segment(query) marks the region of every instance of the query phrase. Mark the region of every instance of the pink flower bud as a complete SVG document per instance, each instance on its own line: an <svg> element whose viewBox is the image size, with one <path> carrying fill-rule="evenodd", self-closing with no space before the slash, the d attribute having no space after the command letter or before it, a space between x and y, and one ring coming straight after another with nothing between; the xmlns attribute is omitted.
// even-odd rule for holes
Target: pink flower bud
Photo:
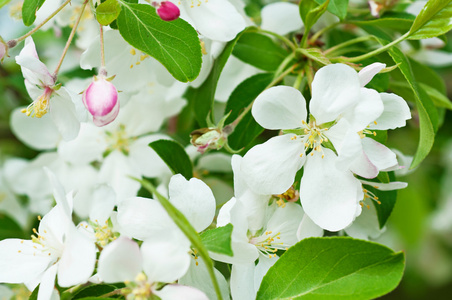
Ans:
<svg viewBox="0 0 452 300"><path fill-rule="evenodd" d="M96 76L94 80L84 92L83 95L83 102L85 106L88 110L93 116L93 121L95 125L100 127L108 124L112 122L117 116L119 112L119 108L118 93L114 85L103 76L101 75L96 78Z"/></svg>
<svg viewBox="0 0 452 300"><path fill-rule="evenodd" d="M157 5L157 13L163 21L172 21L180 17L180 11L179 9L176 5L169 1L164 1Z"/></svg>
<svg viewBox="0 0 452 300"><path fill-rule="evenodd" d="M6 56L7 54L7 45L1 40L1 36L0 39L0 61L1 63Z"/></svg>

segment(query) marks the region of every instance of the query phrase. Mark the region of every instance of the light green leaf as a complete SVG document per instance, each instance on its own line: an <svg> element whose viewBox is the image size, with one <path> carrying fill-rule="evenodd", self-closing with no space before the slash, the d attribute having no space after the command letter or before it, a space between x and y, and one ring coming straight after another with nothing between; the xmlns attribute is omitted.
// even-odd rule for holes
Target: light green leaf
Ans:
<svg viewBox="0 0 452 300"><path fill-rule="evenodd" d="M223 254L230 256L233 256L233 253L231 245L231 238L233 227L232 223L225 226L216 228L208 230L204 232L200 235L202 242L207 249L212 252Z"/></svg>
<svg viewBox="0 0 452 300"><path fill-rule="evenodd" d="M117 24L121 35L129 44L136 48L160 61L177 80L185 82L194 80L198 75L200 71L202 62L202 56L200 42L197 33L194 28L185 21L180 18L171 22L163 21L156 13L155 8L147 4L133 4L120 0L122 9L117 20Z"/></svg>
<svg viewBox="0 0 452 300"><path fill-rule="evenodd" d="M345 18L347 14L348 0L330 0L330 1L327 8L328 11L337 16L342 20L345 19ZM317 3L322 4L328 0L315 0Z"/></svg>
<svg viewBox="0 0 452 300"><path fill-rule="evenodd" d="M168 166L174 174L181 174L188 180L193 177L193 168L192 163L189 157L185 151L184 147L175 141L162 139L150 143L149 145L160 157Z"/></svg>
<svg viewBox="0 0 452 300"><path fill-rule="evenodd" d="M0 8L1 8L10 2L12 0L0 0Z"/></svg>
<svg viewBox="0 0 452 300"><path fill-rule="evenodd" d="M396 287L402 278L404 267L404 256L402 252L396 253L387 247L371 242L344 237L333 237L329 238L306 238L289 249L269 270L263 279L257 295L257 300L296 299L323 300L352 299L356 300L363 299L373 299L388 293Z"/></svg>
<svg viewBox="0 0 452 300"><path fill-rule="evenodd" d="M115 20L116 20L120 13L121 9L121 7L118 1L119 0L107 0L99 5L96 9L96 18L100 24L105 26L110 24L111 23Z"/></svg>
<svg viewBox="0 0 452 300"><path fill-rule="evenodd" d="M326 1L323 1L323 4L318 4L319 1L311 0L301 0L299 6L299 11L305 27L305 34L309 32L311 28L317 21L326 10L330 0Z"/></svg>
<svg viewBox="0 0 452 300"><path fill-rule="evenodd" d="M323 66L326 65L331 64L330 60L324 55L320 49L316 48L308 48L306 49L302 48L298 48L297 51L309 59L314 61L318 63Z"/></svg>
<svg viewBox="0 0 452 300"><path fill-rule="evenodd" d="M413 24L414 18L411 14L404 14L400 13L394 14L384 13L383 17L369 20L364 18L350 20L349 22L357 25L374 26L380 28L387 28L405 32L409 30Z"/></svg>
<svg viewBox="0 0 452 300"><path fill-rule="evenodd" d="M423 9L418 15L415 20L409 32L410 34L408 39L422 39L434 37L438 36L447 32L452 29L452 0L429 0L426 4Z"/></svg>
<svg viewBox="0 0 452 300"><path fill-rule="evenodd" d="M452 110L452 103L449 99L449 98L437 90L430 86L423 83L419 83L420 86L427 94L432 100L435 105L435 106L440 107L446 108L450 110Z"/></svg>
<svg viewBox="0 0 452 300"><path fill-rule="evenodd" d="M238 40L233 50L233 55L244 62L266 71L275 71L282 62L287 56L288 52L282 48L269 37L265 35L254 32L244 32Z"/></svg>
<svg viewBox="0 0 452 300"><path fill-rule="evenodd" d="M36 18L36 14L37 10L41 7L45 0L24 0L24 2L22 8L22 15L23 23L27 26L31 26L35 20Z"/></svg>

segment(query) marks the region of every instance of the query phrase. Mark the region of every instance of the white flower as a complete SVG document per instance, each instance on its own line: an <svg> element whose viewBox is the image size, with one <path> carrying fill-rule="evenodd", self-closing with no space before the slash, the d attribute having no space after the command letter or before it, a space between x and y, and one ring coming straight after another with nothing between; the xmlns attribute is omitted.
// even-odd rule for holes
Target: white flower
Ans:
<svg viewBox="0 0 452 300"><path fill-rule="evenodd" d="M301 29L303 25L299 12L298 5L293 3L283 2L276 2L267 5L263 7L261 13L262 21L261 28L265 30L271 31L281 35L284 35L297 30Z"/></svg>

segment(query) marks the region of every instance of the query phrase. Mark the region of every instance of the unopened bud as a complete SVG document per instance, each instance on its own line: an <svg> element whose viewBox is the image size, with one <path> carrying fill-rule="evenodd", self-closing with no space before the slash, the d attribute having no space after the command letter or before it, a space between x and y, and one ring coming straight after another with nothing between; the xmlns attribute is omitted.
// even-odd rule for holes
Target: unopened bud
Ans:
<svg viewBox="0 0 452 300"><path fill-rule="evenodd" d="M101 75L94 78L94 80L84 92L83 95L83 103L93 117L94 124L99 127L104 126L112 122L117 116L119 112L119 108L118 93L114 85L109 80Z"/></svg>
<svg viewBox="0 0 452 300"><path fill-rule="evenodd" d="M222 132L216 128L203 128L196 130L191 133L191 143L196 147L199 152L204 153L208 149L216 149L216 150L220 149L224 146L227 141L227 135Z"/></svg>
<svg viewBox="0 0 452 300"><path fill-rule="evenodd" d="M162 20L167 21L172 21L177 19L180 15L180 11L178 7L176 5L169 1L164 1L159 3L155 1L151 3L155 8L156 6L157 13Z"/></svg>
<svg viewBox="0 0 452 300"><path fill-rule="evenodd" d="M8 52L8 48L9 48L6 43L5 43L1 37L0 38L0 62L3 62L4 58L7 57Z"/></svg>

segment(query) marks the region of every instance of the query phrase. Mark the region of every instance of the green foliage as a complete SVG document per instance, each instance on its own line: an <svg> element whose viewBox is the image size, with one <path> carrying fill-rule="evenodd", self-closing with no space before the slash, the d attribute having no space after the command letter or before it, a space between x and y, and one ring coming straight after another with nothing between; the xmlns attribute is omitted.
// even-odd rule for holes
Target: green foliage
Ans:
<svg viewBox="0 0 452 300"><path fill-rule="evenodd" d="M386 28L404 32L408 31L411 27L413 23L413 16L410 14L396 13L398 14L385 14L383 17L375 19L370 19L360 18L352 19L350 22L357 25L361 25L374 26L380 28Z"/></svg>
<svg viewBox="0 0 452 300"><path fill-rule="evenodd" d="M171 22L163 21L156 13L155 8L147 4L134 4L121 1L122 9L117 20L117 24L121 35L129 44L136 48L160 61L177 80L184 82L195 80L201 70L202 58L201 48L197 33L194 28L185 21L180 18Z"/></svg>
<svg viewBox="0 0 452 300"><path fill-rule="evenodd" d="M235 90L231 94L228 100L224 114L231 113L226 121L226 124L233 122L239 115L245 107L249 106L260 93L270 84L273 79L273 73L264 73L255 75L247 79L237 86ZM229 145L234 149L239 149L247 146L264 130L254 119L249 111L238 124L233 133L228 138Z"/></svg>
<svg viewBox="0 0 452 300"><path fill-rule="evenodd" d="M233 224L228 224L225 226L216 228L208 230L204 232L200 235L202 242L209 251L230 256L233 256L233 252L231 246L231 237L233 229Z"/></svg>
<svg viewBox="0 0 452 300"><path fill-rule="evenodd" d="M254 32L244 32L238 40L233 50L233 55L244 62L266 71L275 71L287 56L288 52L275 43L270 37Z"/></svg>
<svg viewBox="0 0 452 300"><path fill-rule="evenodd" d="M376 209L379 224L380 228L383 228L392 212L394 208L397 198L397 190L383 191L367 185L364 187L378 197L378 201L380 201L380 204L374 201L372 201ZM388 181L384 180L380 180L384 183L389 183L389 179L392 183L395 179L394 172L390 172L389 175ZM388 174L387 172L383 174Z"/></svg>
<svg viewBox="0 0 452 300"><path fill-rule="evenodd" d="M12 0L0 0L0 8L1 8L10 2Z"/></svg>
<svg viewBox="0 0 452 300"><path fill-rule="evenodd" d="M289 249L270 269L264 278L257 294L257 300L282 299L372 299L383 295L394 289L402 278L404 267L404 256L402 252L396 253L384 246L371 242L344 237L334 237L330 238L306 238Z"/></svg>
<svg viewBox="0 0 452 300"><path fill-rule="evenodd" d="M35 20L36 18L36 14L37 10L41 7L45 0L24 0L24 2L22 8L22 15L23 23L27 26L31 26ZM4 5L4 4L0 6L0 7Z"/></svg>
<svg viewBox="0 0 452 300"><path fill-rule="evenodd" d="M328 11L337 16L342 20L347 16L347 14L348 0L330 0L328 5L327 8ZM328 0L315 0L318 4L322 4L326 2Z"/></svg>
<svg viewBox="0 0 452 300"><path fill-rule="evenodd" d="M120 13L121 9L121 7L118 1L119 0L107 0L99 5L96 9L96 18L97 20L100 24L105 26L110 24L111 23L115 20L116 20Z"/></svg>
<svg viewBox="0 0 452 300"><path fill-rule="evenodd" d="M303 21L305 28L305 34L307 34L311 28L317 21L321 16L327 9L328 4L333 1L327 0L329 1L323 1L323 4L318 1L312 0L301 0L299 6L300 15Z"/></svg>
<svg viewBox="0 0 452 300"><path fill-rule="evenodd" d="M26 238L24 231L21 228L13 219L8 216L4 214L0 214L0 240L6 239L9 238Z"/></svg>
<svg viewBox="0 0 452 300"><path fill-rule="evenodd" d="M160 157L168 166L174 174L182 174L187 180L193 177L193 168L192 163L190 159L184 149L182 145L175 141L162 139L150 143L149 145Z"/></svg>
<svg viewBox="0 0 452 300"><path fill-rule="evenodd" d="M444 34L452 29L452 24L451 20L452 16L452 0L429 0L426 4L423 9L418 15L415 20L409 32L409 39L422 39L434 37Z"/></svg>
<svg viewBox="0 0 452 300"><path fill-rule="evenodd" d="M87 297L101 296L111 292L117 289L114 285L100 284L96 285L89 286L79 291L73 296L72 300L80 299L84 299Z"/></svg>

